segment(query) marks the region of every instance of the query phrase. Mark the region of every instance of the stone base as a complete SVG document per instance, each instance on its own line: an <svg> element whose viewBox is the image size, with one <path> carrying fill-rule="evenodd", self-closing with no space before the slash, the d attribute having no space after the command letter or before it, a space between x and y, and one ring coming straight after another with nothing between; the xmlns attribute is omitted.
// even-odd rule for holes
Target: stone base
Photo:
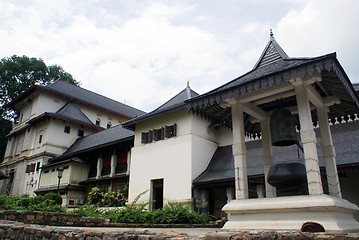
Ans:
<svg viewBox="0 0 359 240"><path fill-rule="evenodd" d="M359 231L359 223L353 218L353 213L359 210L357 206L346 200L322 194L323 195L295 196L270 198L233 200L224 206L222 210L228 214L228 222L224 225L223 229L258 230L292 230L299 231L304 223L309 222L315 222L321 224L327 232L354 232Z"/></svg>

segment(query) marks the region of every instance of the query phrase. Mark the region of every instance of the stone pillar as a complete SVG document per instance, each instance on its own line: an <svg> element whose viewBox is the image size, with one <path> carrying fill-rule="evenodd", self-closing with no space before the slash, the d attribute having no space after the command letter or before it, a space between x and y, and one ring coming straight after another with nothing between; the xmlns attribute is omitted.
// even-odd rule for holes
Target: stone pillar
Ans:
<svg viewBox="0 0 359 240"><path fill-rule="evenodd" d="M341 198L342 197L341 192L340 183L337 171L335 149L333 145L331 132L330 127L328 121L328 115L327 113L329 109L326 107L317 108L317 112L320 132L322 145L322 150L325 161L325 165L326 169L328 186L329 191L329 195L334 196Z"/></svg>
<svg viewBox="0 0 359 240"><path fill-rule="evenodd" d="M96 178L97 178L101 177L101 173L103 164L103 160L101 155L97 160L97 171Z"/></svg>
<svg viewBox="0 0 359 240"><path fill-rule="evenodd" d="M267 182L268 173L270 168L273 164L272 145L271 145L270 124L269 118L267 118L267 119L260 122L262 137L262 151L263 151L262 155L262 159L264 170L265 183L266 195L267 198L274 197L276 197L276 189Z"/></svg>
<svg viewBox="0 0 359 240"><path fill-rule="evenodd" d="M111 171L110 176L113 177L116 173L116 159L117 155L115 155L115 150L111 157Z"/></svg>
<svg viewBox="0 0 359 240"><path fill-rule="evenodd" d="M235 178L235 195L237 200L242 199L248 199L248 186L247 173L246 150L244 134L245 135L244 129L243 108L242 103L236 103L231 106L232 116L233 138L233 154L234 158Z"/></svg>
<svg viewBox="0 0 359 240"><path fill-rule="evenodd" d="M323 194L323 190L320 172L317 150L317 144L316 135L313 126L310 107L308 97L307 90L304 84L302 83L295 86L295 90L299 117L301 130L300 131L301 139L303 146L305 162L306 169L307 173L308 187L309 194L312 195Z"/></svg>
<svg viewBox="0 0 359 240"><path fill-rule="evenodd" d="M232 187L227 187L226 190L227 203L234 199L233 196L233 191Z"/></svg>
<svg viewBox="0 0 359 240"><path fill-rule="evenodd" d="M258 198L264 198L264 186L262 184L258 184L257 186L256 184L256 191Z"/></svg>

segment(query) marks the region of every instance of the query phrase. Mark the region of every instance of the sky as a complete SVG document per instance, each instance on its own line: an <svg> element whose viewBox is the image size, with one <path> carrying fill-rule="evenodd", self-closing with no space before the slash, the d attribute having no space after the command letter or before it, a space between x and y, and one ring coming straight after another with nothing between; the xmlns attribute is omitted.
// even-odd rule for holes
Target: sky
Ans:
<svg viewBox="0 0 359 240"><path fill-rule="evenodd" d="M273 29L275 39L290 57L314 57L334 52L352 82L359 83L359 70L357 61L359 54L359 9L359 1L354 0L182 0L22 0L0 0L0 58L9 57L13 55L41 58L48 65L59 64L79 82L82 87L145 111L153 110L184 89L189 81L191 89L201 94L211 90L251 70L260 56L269 39L269 30Z"/></svg>

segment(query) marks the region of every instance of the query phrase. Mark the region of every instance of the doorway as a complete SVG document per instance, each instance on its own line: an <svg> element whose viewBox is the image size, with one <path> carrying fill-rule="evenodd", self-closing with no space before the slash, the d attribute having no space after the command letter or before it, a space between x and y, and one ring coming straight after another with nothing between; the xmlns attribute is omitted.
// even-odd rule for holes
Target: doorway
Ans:
<svg viewBox="0 0 359 240"><path fill-rule="evenodd" d="M151 193L152 199L150 200L154 201L151 208L153 210L157 209L161 209L163 206L163 192L164 180L162 179L154 179L156 180L151 180L151 187L152 191Z"/></svg>

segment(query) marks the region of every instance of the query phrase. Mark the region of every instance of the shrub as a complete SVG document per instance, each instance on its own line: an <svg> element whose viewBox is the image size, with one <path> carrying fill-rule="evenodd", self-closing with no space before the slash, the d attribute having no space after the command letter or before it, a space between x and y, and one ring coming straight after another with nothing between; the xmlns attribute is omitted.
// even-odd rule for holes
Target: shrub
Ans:
<svg viewBox="0 0 359 240"><path fill-rule="evenodd" d="M50 192L48 194L47 192L44 196L45 199L52 200L59 205L62 205L62 197L56 194L57 193Z"/></svg>
<svg viewBox="0 0 359 240"><path fill-rule="evenodd" d="M47 199L43 196L39 196L33 197L24 196L20 197L16 196L1 195L0 198L0 209L5 210L22 210L27 211L25 210L34 211L56 212L65 212L65 209L59 205L56 205L54 200Z"/></svg>
<svg viewBox="0 0 359 240"><path fill-rule="evenodd" d="M92 189L88 196L88 203L91 204L98 204L102 206L116 207L120 206L124 206L127 200L127 196L128 188L126 185L124 188L119 191L117 191L105 193L105 191L96 187L92 188Z"/></svg>
<svg viewBox="0 0 359 240"><path fill-rule="evenodd" d="M91 204L96 204L100 203L102 198L103 198L104 190L100 189L96 187L93 187L91 191L88 196L88 203Z"/></svg>

